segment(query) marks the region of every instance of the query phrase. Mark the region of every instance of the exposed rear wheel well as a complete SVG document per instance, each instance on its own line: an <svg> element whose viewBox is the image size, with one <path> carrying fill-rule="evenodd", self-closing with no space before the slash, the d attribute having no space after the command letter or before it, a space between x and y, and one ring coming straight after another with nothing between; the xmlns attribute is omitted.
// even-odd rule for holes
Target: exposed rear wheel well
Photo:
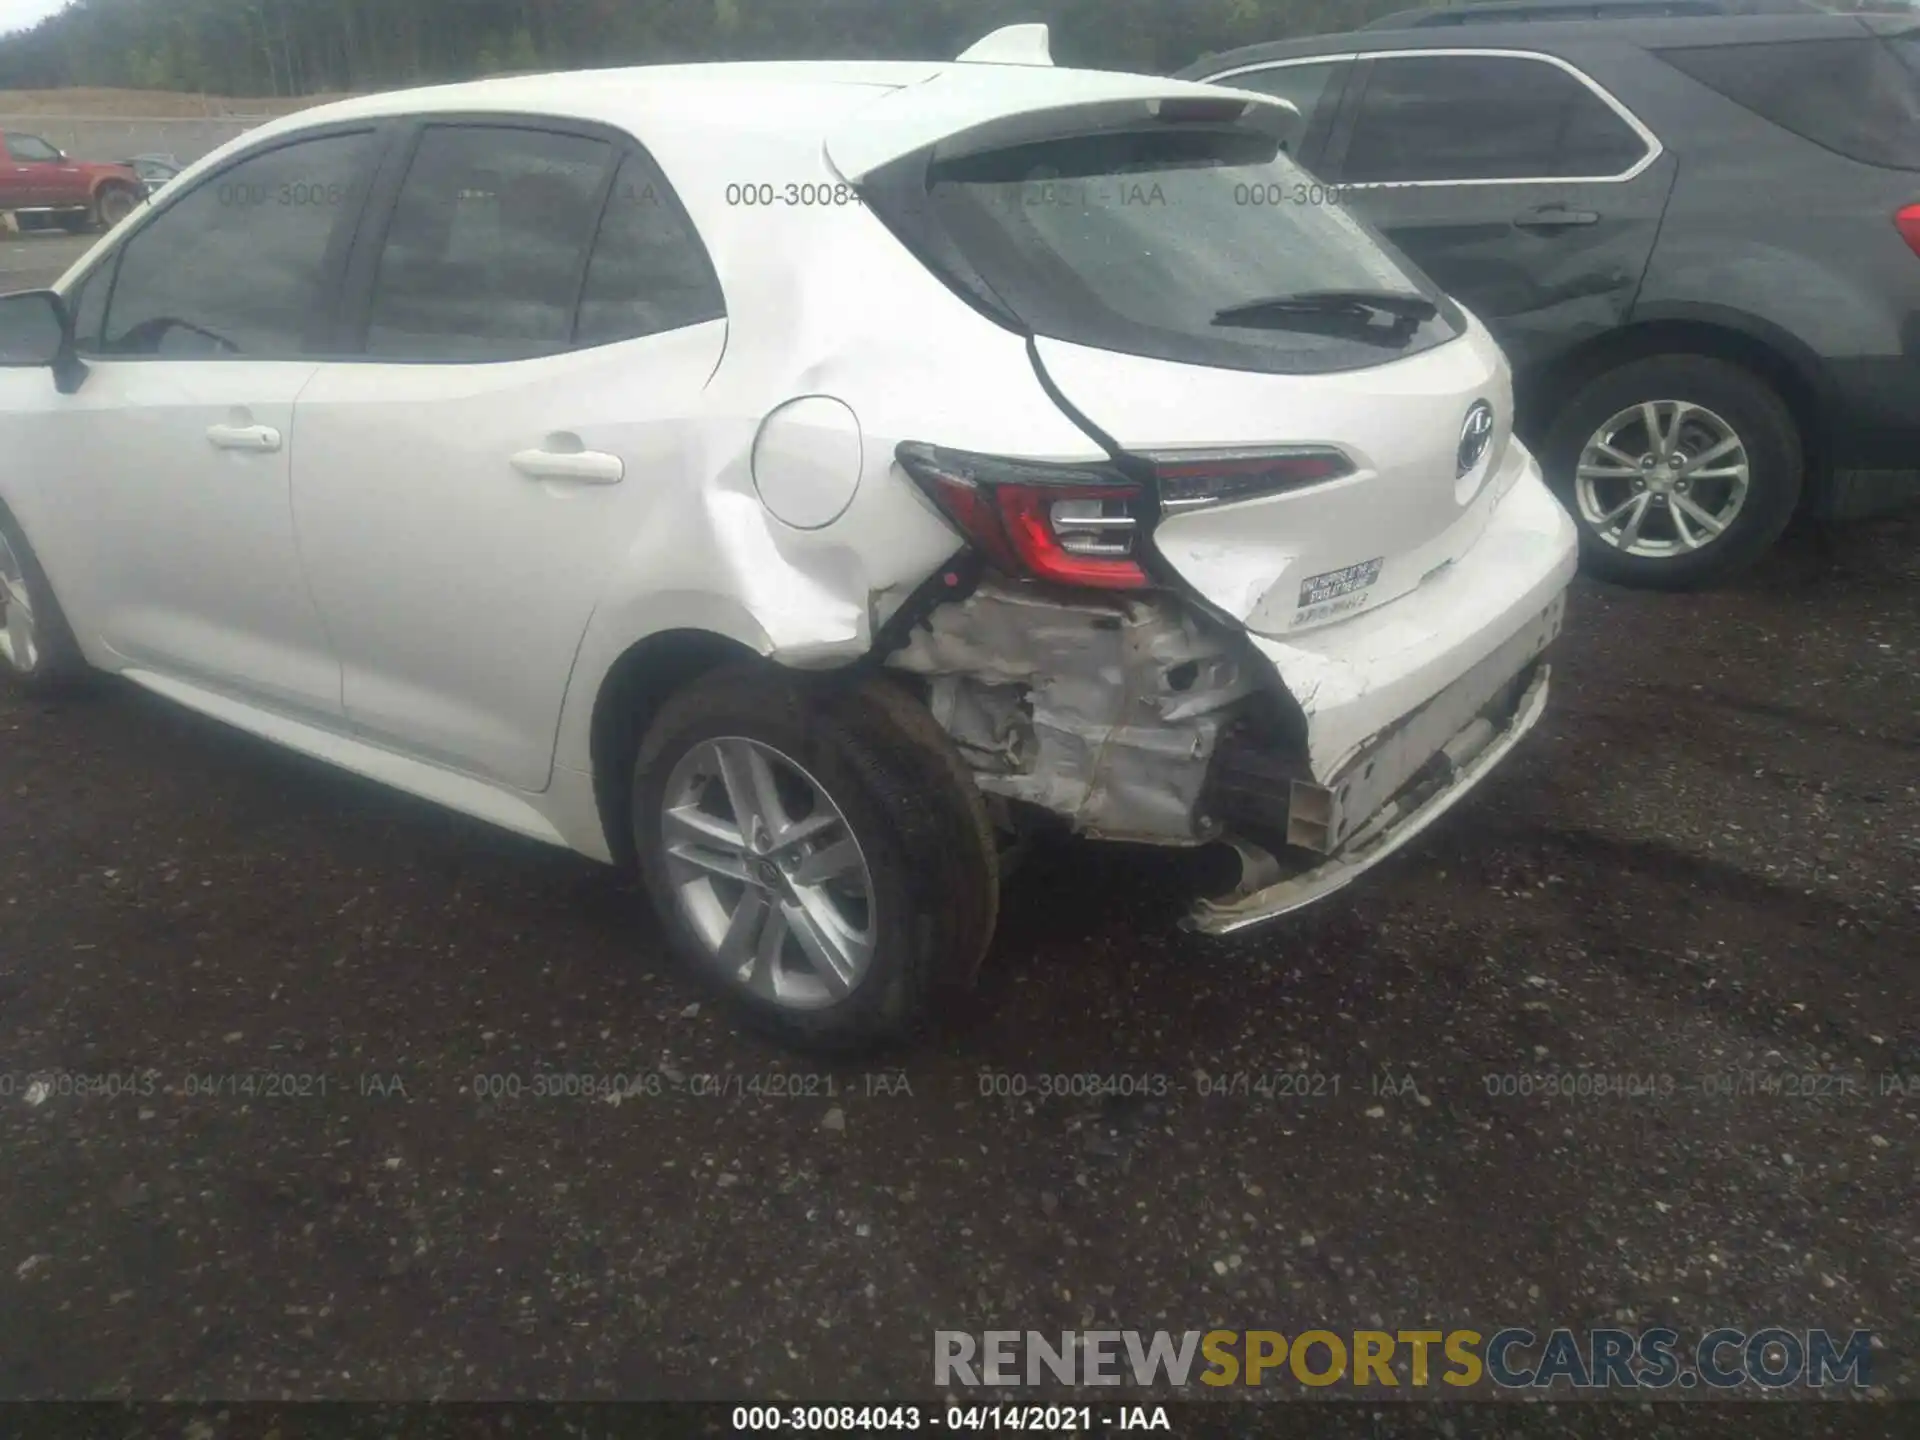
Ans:
<svg viewBox="0 0 1920 1440"><path fill-rule="evenodd" d="M673 630L652 635L630 647L612 666L596 698L589 736L596 801L601 823L614 858L625 867L635 861L630 820L632 766L639 744L660 707L683 687L712 670L756 658L754 650L707 630Z"/></svg>
<svg viewBox="0 0 1920 1440"><path fill-rule="evenodd" d="M1739 331L1708 323L1676 320L1643 323L1615 330L1561 358L1531 378L1516 385L1521 434L1536 449L1562 407L1588 382L1619 365L1656 355L1689 354L1718 359L1744 368L1767 382L1784 401L1804 442L1807 484L1802 503L1824 485L1824 456L1827 449L1821 400L1810 381L1780 350Z"/></svg>

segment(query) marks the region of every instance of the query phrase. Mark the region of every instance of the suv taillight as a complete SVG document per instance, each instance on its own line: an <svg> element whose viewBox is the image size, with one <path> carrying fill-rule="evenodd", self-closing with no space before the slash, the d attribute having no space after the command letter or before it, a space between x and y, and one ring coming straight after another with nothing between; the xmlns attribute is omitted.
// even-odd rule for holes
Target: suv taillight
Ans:
<svg viewBox="0 0 1920 1440"><path fill-rule="evenodd" d="M895 451L900 465L958 530L1002 571L1071 586L1137 590L1151 584L1139 561L1144 488L1104 464L1064 465L983 455L905 441Z"/></svg>
<svg viewBox="0 0 1920 1440"><path fill-rule="evenodd" d="M1905 242L1911 250L1920 256L1920 203L1901 208L1893 217L1894 224Z"/></svg>

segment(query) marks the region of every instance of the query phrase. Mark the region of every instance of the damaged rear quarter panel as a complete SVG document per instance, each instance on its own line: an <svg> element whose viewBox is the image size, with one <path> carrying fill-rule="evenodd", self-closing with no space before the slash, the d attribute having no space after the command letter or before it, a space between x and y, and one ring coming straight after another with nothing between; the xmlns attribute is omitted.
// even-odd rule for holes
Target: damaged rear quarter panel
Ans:
<svg viewBox="0 0 1920 1440"><path fill-rule="evenodd" d="M1183 845L1211 838L1200 805L1215 747L1241 703L1257 689L1259 663L1168 595L1082 596L988 581L965 600L936 608L887 663L926 680L930 708L958 745L984 791L1043 808L1068 819L1082 834Z"/></svg>
<svg viewBox="0 0 1920 1440"><path fill-rule="evenodd" d="M878 627L963 541L893 461L896 445L906 439L1038 459L1087 460L1104 453L1045 396L1021 340L961 303L858 204L755 208L728 203L728 184L778 178L830 187L835 181L816 139L755 137L752 152L723 158L679 152L674 136L649 141L710 248L728 305L726 350L703 392L697 446L680 471L630 476L628 481L658 488L582 640L561 721L556 762L569 769L589 771L593 701L619 656L652 633L680 628L712 631L786 666L832 669L866 656ZM860 429L860 474L845 512L820 529L800 530L779 521L762 505L753 475L754 442L768 416L798 397L829 396L851 409Z"/></svg>

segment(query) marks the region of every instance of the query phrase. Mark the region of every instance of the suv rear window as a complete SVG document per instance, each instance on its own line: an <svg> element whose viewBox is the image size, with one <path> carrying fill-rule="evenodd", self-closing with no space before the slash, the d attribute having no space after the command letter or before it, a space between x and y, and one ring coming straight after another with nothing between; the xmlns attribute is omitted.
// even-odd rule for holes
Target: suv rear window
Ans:
<svg viewBox="0 0 1920 1440"><path fill-rule="evenodd" d="M1777 125L1813 143L1860 162L1890 168L1920 170L1920 29L1891 36L1667 48L1654 52L1687 75Z"/></svg>
<svg viewBox="0 0 1920 1440"><path fill-rule="evenodd" d="M1416 269L1281 151L1272 137L1249 131L1186 125L1152 130L1118 130L1051 138L935 163L925 173L931 262L965 293L1041 336L1123 353L1224 368L1285 373L1323 373L1378 364L1444 343L1460 332L1460 315ZM1216 318L1233 307L1307 291L1418 291L1440 311L1417 323L1373 327L1359 336L1350 324L1248 325Z"/></svg>

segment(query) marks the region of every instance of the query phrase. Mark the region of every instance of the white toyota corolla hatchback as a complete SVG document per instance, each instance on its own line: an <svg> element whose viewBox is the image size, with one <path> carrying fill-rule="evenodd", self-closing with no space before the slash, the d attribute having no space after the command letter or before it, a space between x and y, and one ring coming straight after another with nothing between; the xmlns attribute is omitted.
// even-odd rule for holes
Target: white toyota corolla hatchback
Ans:
<svg viewBox="0 0 1920 1440"><path fill-rule="evenodd" d="M391 786L640 873L689 962L792 1041L861 1046L902 1034L976 969L993 930L1005 840L1049 821L1101 839L1239 849L1239 887L1196 904L1193 927L1216 934L1285 914L1342 886L1425 827L1485 775L1539 717L1575 554L1573 529L1512 430L1509 370L1484 328L1298 171L1284 151L1298 112L1269 98L1153 77L1052 68L1036 27L1019 27L950 62L680 66L527 77L358 98L266 124L198 163L103 240L51 290L0 299L0 662L30 692L96 669Z"/></svg>

